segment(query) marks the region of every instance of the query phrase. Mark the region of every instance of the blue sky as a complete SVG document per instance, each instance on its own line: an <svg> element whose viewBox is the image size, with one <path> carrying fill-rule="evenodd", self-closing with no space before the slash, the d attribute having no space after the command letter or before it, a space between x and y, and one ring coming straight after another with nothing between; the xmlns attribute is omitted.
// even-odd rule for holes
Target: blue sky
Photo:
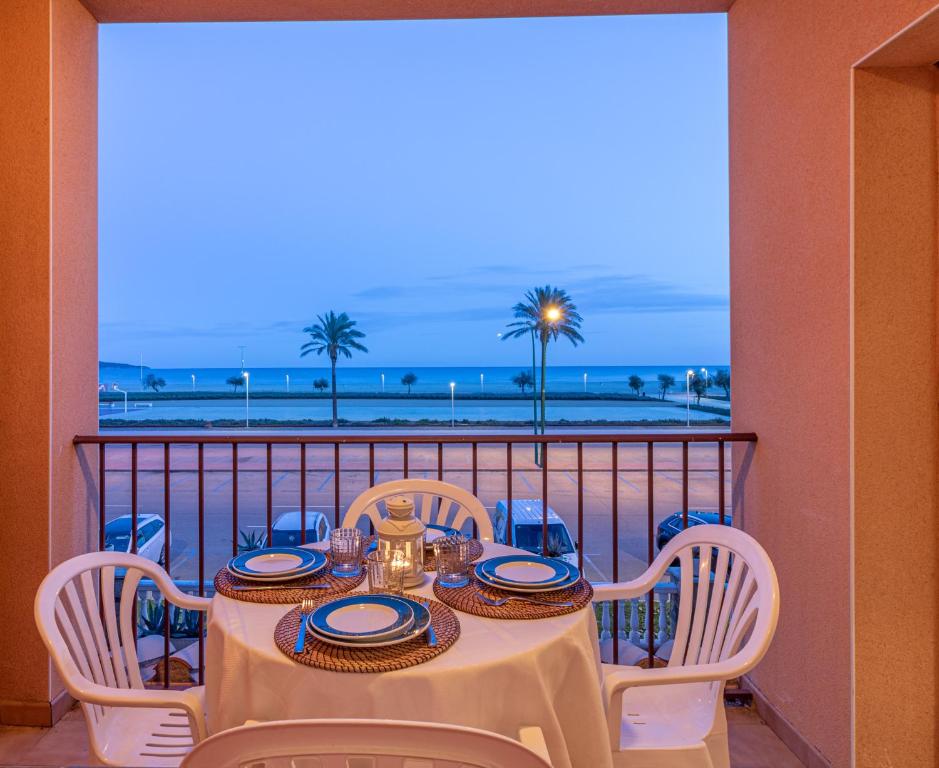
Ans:
<svg viewBox="0 0 939 768"><path fill-rule="evenodd" d="M546 282L566 287L584 317L585 346L556 345L550 361L557 364L664 364L729 359L726 21L719 15L390 22L106 25L100 26L100 357L105 360L144 361L156 367L236 365L242 343L253 366L298 365L303 326L328 309L349 311L366 333L370 352L351 361L360 365L514 365L527 351L521 342L500 342L496 337L526 289Z"/></svg>

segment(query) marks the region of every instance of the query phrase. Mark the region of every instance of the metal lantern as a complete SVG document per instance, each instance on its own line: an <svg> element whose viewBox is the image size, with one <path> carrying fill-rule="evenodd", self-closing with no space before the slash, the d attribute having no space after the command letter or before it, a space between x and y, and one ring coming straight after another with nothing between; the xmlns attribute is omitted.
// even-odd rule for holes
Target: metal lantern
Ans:
<svg viewBox="0 0 939 768"><path fill-rule="evenodd" d="M379 552L390 553L393 558L401 560L404 571L404 587L418 586L423 582L424 568L424 546L425 524L414 515L414 504L411 499L401 496L395 496L386 500L385 504L388 515L380 523L377 528Z"/></svg>

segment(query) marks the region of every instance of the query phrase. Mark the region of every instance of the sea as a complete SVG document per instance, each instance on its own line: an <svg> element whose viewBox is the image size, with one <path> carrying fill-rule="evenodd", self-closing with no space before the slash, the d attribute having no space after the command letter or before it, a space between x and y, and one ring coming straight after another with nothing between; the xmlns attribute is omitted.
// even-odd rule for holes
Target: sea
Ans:
<svg viewBox="0 0 939 768"><path fill-rule="evenodd" d="M455 384L455 393L492 394L520 392L512 380L523 368L506 366L420 367L354 367L340 364L337 369L337 392L342 393L372 393L401 394L407 392L407 386L400 381L405 374L412 373L418 378L410 390L414 393L449 393L451 381ZM671 393L685 392L685 377L688 370L707 369L712 377L717 370L731 370L727 364L696 363L687 365L633 366L547 366L548 390L554 392L629 393L628 378L637 374L645 384L644 392L651 396L659 394L657 375L666 374L673 376L676 383ZM99 385L110 390L115 385L130 392L142 391L145 378L150 373L166 381L163 391L180 392L192 391L205 392L232 391L226 379L240 374L240 368L156 368L102 364L99 368ZM259 396L265 392L314 392L313 382L320 378L330 379L329 367L270 367L254 368L249 366L251 394Z"/></svg>

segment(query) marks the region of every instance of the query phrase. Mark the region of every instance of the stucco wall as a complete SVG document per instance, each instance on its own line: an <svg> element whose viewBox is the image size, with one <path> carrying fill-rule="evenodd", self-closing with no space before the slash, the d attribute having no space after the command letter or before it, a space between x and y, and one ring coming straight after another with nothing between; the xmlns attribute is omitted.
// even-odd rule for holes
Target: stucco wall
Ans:
<svg viewBox="0 0 939 768"><path fill-rule="evenodd" d="M933 0L857 0L847 3L836 0L737 0L729 12L731 235L731 344L734 375L734 429L757 431L760 443L748 474L744 499L747 525L772 555L779 573L783 606L776 641L767 657L751 679L792 725L835 766L851 765L851 626L850 622L851 438L851 68L861 57L934 5ZM894 635L884 636L884 664L910 662L899 649L904 632L896 619ZM892 738L909 738L911 733L898 730ZM888 692L906 695L901 684ZM876 727L873 722L859 722L859 728ZM886 616L893 605L879 606Z"/></svg>
<svg viewBox="0 0 939 768"><path fill-rule="evenodd" d="M79 465L70 441L75 432L96 429L95 391L97 358L96 195L97 26L79 0L23 0L0 4L0 102L0 165L3 169L0 214L0 343L7 364L3 373L4 396L0 400L0 511L5 528L0 565L4 631L0 635L0 722L47 722L50 702L62 687L50 677L48 659L33 623L32 606L36 589L52 564L84 548L90 519L83 483L76 482Z"/></svg>

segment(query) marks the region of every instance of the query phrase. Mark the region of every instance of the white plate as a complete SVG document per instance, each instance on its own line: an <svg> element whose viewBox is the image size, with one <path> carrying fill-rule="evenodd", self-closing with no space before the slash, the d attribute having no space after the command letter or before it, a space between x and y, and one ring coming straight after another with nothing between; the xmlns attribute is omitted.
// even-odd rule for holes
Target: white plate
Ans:
<svg viewBox="0 0 939 768"><path fill-rule="evenodd" d="M243 564L259 575L264 574L285 574L299 571L304 562L300 556L287 553L264 553L246 560Z"/></svg>
<svg viewBox="0 0 939 768"><path fill-rule="evenodd" d="M410 604L393 596L377 594L371 595L358 594L340 598L317 608L309 619L310 625L319 634L343 640L360 640L364 639L383 640L407 631L414 624L414 614Z"/></svg>
<svg viewBox="0 0 939 768"><path fill-rule="evenodd" d="M315 637L324 642L343 647L354 648L373 648L389 646L415 639L425 632L431 621L430 611L420 604L407 598L397 598L402 600L411 607L414 617L414 623L406 632L381 640L342 640L322 634L313 626L312 621L308 620L308 631Z"/></svg>
<svg viewBox="0 0 939 768"><path fill-rule="evenodd" d="M494 580L515 584L534 584L547 585L565 580L566 575L557 576L556 570L542 563L523 561L515 561L502 564L496 567L493 574Z"/></svg>

